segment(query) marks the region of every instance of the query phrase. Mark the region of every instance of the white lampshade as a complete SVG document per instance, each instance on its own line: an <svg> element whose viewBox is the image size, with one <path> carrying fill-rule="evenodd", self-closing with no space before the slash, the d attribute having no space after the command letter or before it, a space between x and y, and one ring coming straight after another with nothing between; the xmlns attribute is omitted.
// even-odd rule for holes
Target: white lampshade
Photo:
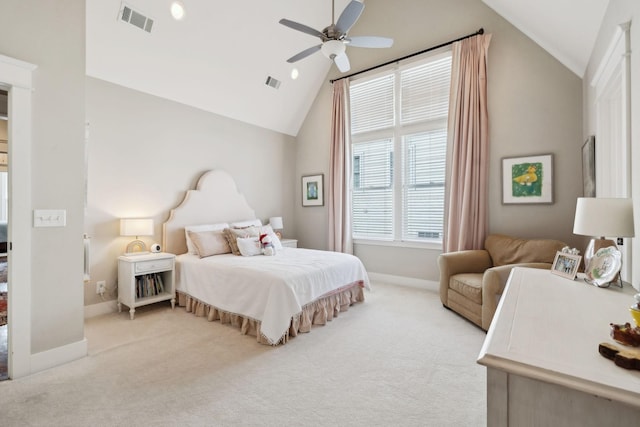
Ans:
<svg viewBox="0 0 640 427"><path fill-rule="evenodd" d="M282 217L272 217L270 218L269 219L269 223L274 230L281 230L284 228L283 225L283 221Z"/></svg>
<svg viewBox="0 0 640 427"><path fill-rule="evenodd" d="M322 44L321 51L327 58L332 59L337 56L345 52L346 48L343 42L336 40L330 40Z"/></svg>
<svg viewBox="0 0 640 427"><path fill-rule="evenodd" d="M124 218L120 220L120 235L125 236L148 236L153 235L153 219L147 218Z"/></svg>
<svg viewBox="0 0 640 427"><path fill-rule="evenodd" d="M632 199L628 198L578 198L577 201L573 232L575 234L597 237L635 237L634 229L633 206Z"/></svg>

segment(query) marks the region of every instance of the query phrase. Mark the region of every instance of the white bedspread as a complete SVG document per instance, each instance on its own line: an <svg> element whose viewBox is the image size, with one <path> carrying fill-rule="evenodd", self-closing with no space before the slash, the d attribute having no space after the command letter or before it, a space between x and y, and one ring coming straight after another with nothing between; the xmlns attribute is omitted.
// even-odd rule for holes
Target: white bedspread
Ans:
<svg viewBox="0 0 640 427"><path fill-rule="evenodd" d="M357 281L363 281L365 288L370 289L369 279L365 268L357 257L343 253L295 248L283 248L274 256L262 256L244 257L230 254L214 256L200 259L197 255L187 254L179 255L176 260L176 289L219 309L261 321L261 332L272 344L277 342L288 329L291 318L302 310L302 306L329 292Z"/></svg>

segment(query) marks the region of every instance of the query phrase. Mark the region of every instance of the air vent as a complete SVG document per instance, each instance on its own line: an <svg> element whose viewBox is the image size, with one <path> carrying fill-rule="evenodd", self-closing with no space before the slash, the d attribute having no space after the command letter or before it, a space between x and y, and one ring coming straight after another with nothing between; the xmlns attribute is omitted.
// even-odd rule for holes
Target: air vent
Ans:
<svg viewBox="0 0 640 427"><path fill-rule="evenodd" d="M276 89L278 89L281 83L280 81L270 76L268 76L265 83L266 85Z"/></svg>
<svg viewBox="0 0 640 427"><path fill-rule="evenodd" d="M151 32L154 21L150 18L144 15L144 14L133 9L129 6L123 3L122 2L119 17L120 20L126 22L139 28L149 33Z"/></svg>

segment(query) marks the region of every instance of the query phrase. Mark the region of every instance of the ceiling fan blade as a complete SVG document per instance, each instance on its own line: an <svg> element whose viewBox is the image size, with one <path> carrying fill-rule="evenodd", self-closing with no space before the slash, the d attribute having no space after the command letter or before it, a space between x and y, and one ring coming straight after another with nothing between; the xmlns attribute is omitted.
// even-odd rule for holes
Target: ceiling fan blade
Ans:
<svg viewBox="0 0 640 427"><path fill-rule="evenodd" d="M392 38L381 37L373 36L358 36L354 37L350 37L344 40L350 46L356 47L373 48L388 48L392 46L394 41Z"/></svg>
<svg viewBox="0 0 640 427"><path fill-rule="evenodd" d="M364 4L361 2L356 0L352 0L347 6L341 14L335 26L341 34L346 34L359 18L364 8Z"/></svg>
<svg viewBox="0 0 640 427"><path fill-rule="evenodd" d="M334 57L334 61L336 65L341 72L346 72L350 70L350 64L347 56L344 52Z"/></svg>
<svg viewBox="0 0 640 427"><path fill-rule="evenodd" d="M322 45L318 45L306 49L293 56L286 61L289 63L293 63L298 61L320 50Z"/></svg>
<svg viewBox="0 0 640 427"><path fill-rule="evenodd" d="M303 24L283 18L278 22L281 24L288 27L301 32L314 36L318 37L324 41L325 35L321 32Z"/></svg>

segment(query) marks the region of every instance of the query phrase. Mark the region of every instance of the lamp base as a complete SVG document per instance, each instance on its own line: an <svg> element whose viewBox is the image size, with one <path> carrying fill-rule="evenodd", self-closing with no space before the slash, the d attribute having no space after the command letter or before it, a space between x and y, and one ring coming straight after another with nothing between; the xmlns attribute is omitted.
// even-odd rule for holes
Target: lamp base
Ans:
<svg viewBox="0 0 640 427"><path fill-rule="evenodd" d="M126 250L126 254L129 255L134 255L145 254L149 253L149 252L146 245L143 241L139 240L134 240L127 245Z"/></svg>

